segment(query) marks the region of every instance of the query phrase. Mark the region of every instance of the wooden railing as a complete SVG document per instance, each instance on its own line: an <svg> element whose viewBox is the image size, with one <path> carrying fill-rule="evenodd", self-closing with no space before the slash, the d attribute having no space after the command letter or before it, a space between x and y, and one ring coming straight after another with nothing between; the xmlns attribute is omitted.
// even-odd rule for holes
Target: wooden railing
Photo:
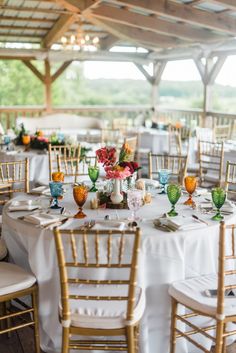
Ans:
<svg viewBox="0 0 236 353"><path fill-rule="evenodd" d="M111 123L113 118L121 117L125 117L130 120L130 124L135 124L136 118L140 124L147 118L151 118L150 106L146 105L134 106L102 106L59 107L55 107L51 113L66 113L85 116L96 117L107 121ZM202 110L188 110L166 109L160 108L157 113L158 121L166 123L171 123L179 122L188 126L194 129L197 126L205 126L214 127L220 125L230 125L236 127L235 118L236 120L236 115L217 112L207 112L206 118ZM49 114L44 107L38 106L19 106L15 107L0 107L0 121L5 129L14 127L16 122L16 118L24 116L32 118Z"/></svg>

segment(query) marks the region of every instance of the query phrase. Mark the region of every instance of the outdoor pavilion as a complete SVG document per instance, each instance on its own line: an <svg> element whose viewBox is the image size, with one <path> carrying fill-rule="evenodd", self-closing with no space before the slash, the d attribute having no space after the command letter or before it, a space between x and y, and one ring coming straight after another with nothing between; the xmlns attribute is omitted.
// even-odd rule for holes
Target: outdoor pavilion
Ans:
<svg viewBox="0 0 236 353"><path fill-rule="evenodd" d="M207 115L211 114L211 88L228 55L236 54L236 1L230 0L100 0L2 0L0 7L0 59L20 59L37 77L45 85L45 106L41 108L20 107L16 108L6 107L0 109L1 118L5 116L9 128L13 119L20 114L33 116L54 111L51 100L51 87L53 83L74 60L83 61L122 61L134 63L152 86L151 106L156 106L158 98L158 88L166 63L171 60L186 59L193 59L201 77L204 88L204 102L201 114L203 125ZM75 35L81 25L86 34L99 36L100 46L98 51L81 51L63 50L61 43L61 37ZM43 74L34 65L32 60L43 60L45 68ZM126 46L146 48L146 52L137 51L133 53L125 51ZM51 65L53 61L62 62L57 72L52 72ZM123 52L113 52L108 50L115 45L124 48ZM145 65L153 63L153 71L152 76L147 70ZM87 111L89 107L78 108L76 112ZM124 112L129 107L116 107ZM104 109L90 107L91 111Z"/></svg>

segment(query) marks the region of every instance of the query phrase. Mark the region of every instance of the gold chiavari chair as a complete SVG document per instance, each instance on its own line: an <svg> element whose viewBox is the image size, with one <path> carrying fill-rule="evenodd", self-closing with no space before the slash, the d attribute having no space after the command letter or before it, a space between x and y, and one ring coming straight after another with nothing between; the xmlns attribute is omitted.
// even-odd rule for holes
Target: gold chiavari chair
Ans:
<svg viewBox="0 0 236 353"><path fill-rule="evenodd" d="M22 192L27 193L29 192L29 159L27 158L24 160L18 161L4 162L0 162L0 197L3 197L3 199L0 199L0 204L5 204L8 200L10 196L14 193Z"/></svg>
<svg viewBox="0 0 236 353"><path fill-rule="evenodd" d="M184 338L189 341L202 351L206 353L211 353L212 351L203 346L199 341L199 334L211 340L215 345L214 353L226 353L226 342L227 338L236 334L236 330L232 331L230 329L229 323L236 322L236 306L235 299L225 297L225 293L236 292L236 276L235 263L236 259L235 238L235 233L236 225L226 225L222 221L220 225L219 246L218 269L218 280L216 274L201 276L181 281L175 282L170 286L169 291L172 301L171 330L171 346L170 353L175 353L176 341L179 338ZM204 327L199 327L199 316L211 318L209 326L207 323ZM217 289L217 297L213 298L206 295L207 291ZM179 305L184 306L188 311L182 314L178 313ZM185 324L185 332L182 327L178 326L178 323ZM194 318L197 320L195 324Z"/></svg>
<svg viewBox="0 0 236 353"><path fill-rule="evenodd" d="M224 142L218 143L202 141L199 141L199 160L200 182L202 187L216 186L220 186L222 182L223 165L224 157Z"/></svg>
<svg viewBox="0 0 236 353"><path fill-rule="evenodd" d="M145 309L145 300L143 291L137 284L138 259L141 233L140 229L123 231L115 230L69 230L55 228L54 231L60 276L61 286L61 300L59 306L60 319L63 331L62 338L62 353L68 353L70 349L87 350L126 350L130 353L137 353L138 330L139 322ZM72 335L91 336L86 340L72 339ZM112 340L103 338L111 336ZM94 336L101 336L97 339L91 337ZM120 336L125 336L122 340Z"/></svg>
<svg viewBox="0 0 236 353"><path fill-rule="evenodd" d="M169 124L169 129L168 127L169 135L169 154L176 153L182 156L183 152L188 154L189 142L191 132L190 128L185 126L178 127L174 126L171 124ZM184 152L184 147L186 147Z"/></svg>
<svg viewBox="0 0 236 353"><path fill-rule="evenodd" d="M74 181L76 184L78 177L88 176L88 167L91 166L97 166L97 157L95 156L85 156L77 158L65 157L58 154L57 157L57 171L65 173L64 174L65 178L69 178L74 177Z"/></svg>
<svg viewBox="0 0 236 353"><path fill-rule="evenodd" d="M0 262L0 305L2 310L0 310L0 335L18 330L22 329L29 326L34 327L35 352L40 353L38 318L38 287L36 283L36 279L32 274L25 271L21 268L13 264L5 262ZM27 308L21 309L11 312L8 303L12 300L16 300L25 296L31 296L32 305ZM20 318L19 323L13 323L12 319Z"/></svg>
<svg viewBox="0 0 236 353"><path fill-rule="evenodd" d="M148 157L149 161L149 173L148 177L151 179L154 179L158 177L158 171L161 169L167 169L171 170L171 178L169 179L177 179L177 180L182 186L184 181L184 177L186 176L188 156L171 155L167 155L155 154L149 153Z"/></svg>
<svg viewBox="0 0 236 353"><path fill-rule="evenodd" d="M117 129L123 133L124 135L127 131L128 127L128 122L127 118L114 118L112 122L112 129Z"/></svg>
<svg viewBox="0 0 236 353"><path fill-rule="evenodd" d="M119 129L115 129L105 128L101 130L101 143L111 145L118 145L122 143L123 137L123 132Z"/></svg>
<svg viewBox="0 0 236 353"><path fill-rule="evenodd" d="M52 174L55 170L56 172L57 164L57 157L58 155L64 158L79 158L81 153L81 148L80 144L75 146L73 145L53 146L50 143L48 147L49 157L49 180L52 180Z"/></svg>
<svg viewBox="0 0 236 353"><path fill-rule="evenodd" d="M236 199L236 163L233 163L229 161L227 161L226 166L225 186L225 188L227 192L227 198L229 198Z"/></svg>

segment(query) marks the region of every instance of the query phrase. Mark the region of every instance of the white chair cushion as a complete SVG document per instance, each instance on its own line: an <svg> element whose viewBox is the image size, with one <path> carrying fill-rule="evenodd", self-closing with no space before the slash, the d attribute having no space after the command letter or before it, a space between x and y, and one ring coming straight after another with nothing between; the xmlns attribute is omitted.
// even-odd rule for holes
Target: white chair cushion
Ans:
<svg viewBox="0 0 236 353"><path fill-rule="evenodd" d="M134 313L134 318L131 323L126 321L126 311L127 301L106 301L98 300L70 300L71 318L71 325L76 327L110 329L122 328L130 324L137 323L142 317L145 307L145 297L142 289L138 287L136 289L136 299ZM127 286L111 285L71 285L69 290L70 294L99 296L127 296L128 294ZM61 316L62 310L61 303L59 306L59 311Z"/></svg>
<svg viewBox="0 0 236 353"><path fill-rule="evenodd" d="M4 240L0 238L0 261L4 259L7 255L8 252L7 249L6 245Z"/></svg>
<svg viewBox="0 0 236 353"><path fill-rule="evenodd" d="M185 305L191 308L202 312L206 314L216 315L217 303L217 299L212 297L208 297L205 293L206 290L213 289L217 289L217 274L197 277L191 279L175 282L170 286L169 290L169 294L174 298L180 303ZM225 315L236 315L236 298L225 298ZM228 276L225 281L227 285L228 284L236 283L235 277L231 276Z"/></svg>
<svg viewBox="0 0 236 353"><path fill-rule="evenodd" d="M29 288L30 287L36 282L36 278L32 275L16 265L9 263L4 262L0 262L0 295L4 295L8 294Z"/></svg>

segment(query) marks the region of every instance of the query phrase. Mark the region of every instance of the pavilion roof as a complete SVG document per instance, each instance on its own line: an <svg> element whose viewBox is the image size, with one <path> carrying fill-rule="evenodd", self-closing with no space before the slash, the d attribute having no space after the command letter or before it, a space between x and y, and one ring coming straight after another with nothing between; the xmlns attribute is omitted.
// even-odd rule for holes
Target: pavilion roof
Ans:
<svg viewBox="0 0 236 353"><path fill-rule="evenodd" d="M99 36L101 51L108 51L113 45L142 47L148 50L146 54L137 54L141 61L144 57L149 60L165 58L169 55L183 56L200 51L235 50L236 24L236 0L95 0L1 0L0 11L0 48L0 56L8 55L12 43L18 43L18 48L22 45L24 50L38 50L41 54L50 51L52 46L59 43L62 36L76 34L80 25L87 34ZM14 48L14 53L18 52Z"/></svg>

